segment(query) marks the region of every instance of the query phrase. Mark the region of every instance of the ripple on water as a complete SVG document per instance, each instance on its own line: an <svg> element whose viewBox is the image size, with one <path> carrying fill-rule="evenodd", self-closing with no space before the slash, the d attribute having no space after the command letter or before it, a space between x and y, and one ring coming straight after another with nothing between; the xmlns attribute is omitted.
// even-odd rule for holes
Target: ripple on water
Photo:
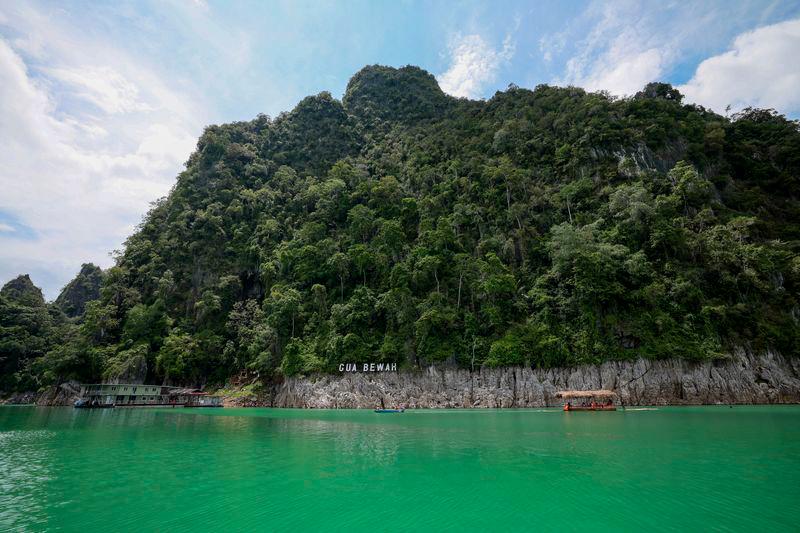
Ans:
<svg viewBox="0 0 800 533"><path fill-rule="evenodd" d="M56 432L40 429L38 430L16 430L0 432L0 530L26 529L33 526L38 526L46 523L44 508L48 496L45 484L52 478L51 465L48 455L46 443L55 438Z"/></svg>

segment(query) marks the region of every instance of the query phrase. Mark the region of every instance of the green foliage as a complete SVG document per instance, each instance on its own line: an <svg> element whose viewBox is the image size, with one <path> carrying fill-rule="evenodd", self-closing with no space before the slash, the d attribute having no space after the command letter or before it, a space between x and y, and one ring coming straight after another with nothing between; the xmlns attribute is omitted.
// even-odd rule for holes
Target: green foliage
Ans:
<svg viewBox="0 0 800 533"><path fill-rule="evenodd" d="M166 381L184 381L188 379L200 356L198 343L190 335L177 331L173 331L165 338L156 358L156 368L159 373L163 375Z"/></svg>
<svg viewBox="0 0 800 533"><path fill-rule="evenodd" d="M420 121L440 116L451 103L447 96L442 92L433 76L418 67L408 66L398 69L375 65L364 68L354 75L349 82L342 101L347 109L373 128L380 127L382 123L400 122L406 124L414 124Z"/></svg>
<svg viewBox="0 0 800 533"><path fill-rule="evenodd" d="M52 345L52 321L43 301L39 302L8 291L0 291L0 389L21 389L35 387L35 381L30 378L25 371L32 362L46 354Z"/></svg>
<svg viewBox="0 0 800 533"><path fill-rule="evenodd" d="M33 284L28 275L21 275L7 283L0 290L0 296L4 297L11 303L28 308L44 308L45 302L41 290Z"/></svg>
<svg viewBox="0 0 800 533"><path fill-rule="evenodd" d="M4 381L27 367L29 379L56 380L68 375L128 375L186 383L220 382L245 372L267 377L334 370L341 362L396 362L409 367L439 362L467 367L518 365L549 367L637 357L712 359L739 345L797 355L800 344L800 200L800 134L797 123L768 110L748 110L729 119L682 102L680 93L667 84L651 84L631 99L617 99L579 89L541 86L532 91L513 87L484 102L450 98L440 91L433 77L414 66L400 69L372 66L353 77L341 103L325 93L305 99L289 114L207 128L169 197L156 202L111 269L104 274L99 300L88 303L76 329L65 332L43 318L41 303L30 290L24 313L18 301L0 300Z"/></svg>
<svg viewBox="0 0 800 533"><path fill-rule="evenodd" d="M64 312L67 317L73 318L82 316L85 311L86 304L91 301L98 299L100 295L100 290L103 279L103 273L100 268L90 263L82 265L81 269L77 276L67 284L56 299L54 303Z"/></svg>

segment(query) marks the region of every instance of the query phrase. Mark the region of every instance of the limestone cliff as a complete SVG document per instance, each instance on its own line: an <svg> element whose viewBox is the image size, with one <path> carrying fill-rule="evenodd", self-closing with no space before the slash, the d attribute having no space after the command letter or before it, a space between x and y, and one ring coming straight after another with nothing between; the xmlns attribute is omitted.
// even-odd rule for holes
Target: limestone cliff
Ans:
<svg viewBox="0 0 800 533"><path fill-rule="evenodd" d="M786 358L771 352L755 355L739 349L729 359L715 362L694 363L684 360L607 362L597 366L551 369L509 368L469 370L431 367L423 371L376 374L349 373L345 375L321 375L302 378L290 378L273 388L270 397L252 398L238 403L279 407L320 408L371 408L382 405L390 406L403 405L412 408L456 408L539 407L561 405L555 392L565 389L612 389L617 391L623 405L670 405L800 403L800 360Z"/></svg>

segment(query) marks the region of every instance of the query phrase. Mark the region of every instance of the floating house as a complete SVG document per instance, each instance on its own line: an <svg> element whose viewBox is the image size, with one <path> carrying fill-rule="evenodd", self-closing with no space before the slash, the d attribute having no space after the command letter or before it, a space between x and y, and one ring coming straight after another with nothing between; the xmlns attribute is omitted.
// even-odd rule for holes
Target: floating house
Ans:
<svg viewBox="0 0 800 533"><path fill-rule="evenodd" d="M81 388L80 399L75 403L75 407L84 408L127 407L222 407L222 398L210 395L198 389L185 388L138 384L83 384Z"/></svg>

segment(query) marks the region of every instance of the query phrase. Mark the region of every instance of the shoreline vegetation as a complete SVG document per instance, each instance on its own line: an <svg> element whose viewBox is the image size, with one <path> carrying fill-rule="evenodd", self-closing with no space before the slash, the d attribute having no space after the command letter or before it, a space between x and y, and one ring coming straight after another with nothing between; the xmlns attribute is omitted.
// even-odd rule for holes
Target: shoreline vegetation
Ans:
<svg viewBox="0 0 800 533"><path fill-rule="evenodd" d="M432 75L418 68L369 66L354 74L341 101L324 92L304 99L289 113L206 128L169 195L157 201L106 272L88 263L51 304L25 274L0 289L0 392L57 391L70 382L139 382L216 389L255 375L277 404L341 406L382 399L430 405L514 405L547 401L548 378L574 389L569 373L584 375L588 388L614 388L603 372L649 383L648 399L757 398L796 401L797 359L800 348L800 126L771 110L748 109L728 117L682 102L682 95L668 84L652 83L630 98L543 85L530 90L512 86L483 102L445 96ZM346 363L397 365L398 374L338 376L337 369ZM774 363L775 375L758 371Z"/></svg>

